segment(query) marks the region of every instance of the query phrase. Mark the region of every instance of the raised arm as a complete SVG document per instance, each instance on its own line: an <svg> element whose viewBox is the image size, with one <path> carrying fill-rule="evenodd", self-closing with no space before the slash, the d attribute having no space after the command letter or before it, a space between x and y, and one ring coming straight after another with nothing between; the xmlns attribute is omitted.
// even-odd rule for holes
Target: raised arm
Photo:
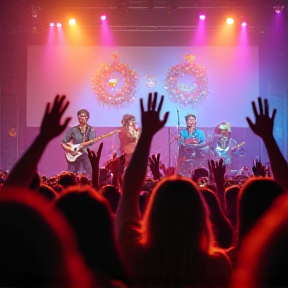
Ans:
<svg viewBox="0 0 288 288"><path fill-rule="evenodd" d="M210 179L210 180L213 179L216 185L217 189L217 197L219 201L220 206L223 212L225 211L225 207L224 198L225 189L224 186L225 182L226 164L225 166L224 161L222 158L218 161L210 160L208 160L209 173L211 178Z"/></svg>
<svg viewBox="0 0 288 288"><path fill-rule="evenodd" d="M167 121L170 112L165 113L163 120L159 120L162 106L164 99L162 95L159 104L157 103L158 97L156 92L153 97L149 92L147 109L144 110L143 99L140 99L141 114L142 128L142 132L138 141L130 162L124 174L123 183L123 192L117 213L117 223L118 227L124 224L125 220L140 220L139 197L146 175L148 162L149 152L153 136L164 126Z"/></svg>
<svg viewBox="0 0 288 288"><path fill-rule="evenodd" d="M97 153L96 153L88 148L87 147L88 155L92 168L92 187L98 191L99 187L99 172L100 172L99 168L99 164L102 152L103 144L102 142L99 146Z"/></svg>
<svg viewBox="0 0 288 288"><path fill-rule="evenodd" d="M264 98L264 110L263 107L263 102L261 96L258 99L258 110L254 101L252 102L252 106L255 117L255 123L252 123L251 119L248 116L246 119L252 131L257 135L262 138L268 153L270 163L272 172L275 179L277 181L286 189L288 188L288 165L285 159L278 146L273 134L274 121L277 109L273 109L272 116L269 116L269 107L268 100Z"/></svg>
<svg viewBox="0 0 288 288"><path fill-rule="evenodd" d="M63 124L60 124L63 115L69 104L69 101L66 100L66 96L62 95L63 96L57 95L54 99L53 106L51 103L47 103L45 113L43 117L41 126L40 131L38 135L30 146L24 154L18 161L12 170L7 179L5 183L4 187L9 186L28 187L32 181L36 167L48 143L54 138L61 134L66 128L71 118L69 117L65 119Z"/></svg>

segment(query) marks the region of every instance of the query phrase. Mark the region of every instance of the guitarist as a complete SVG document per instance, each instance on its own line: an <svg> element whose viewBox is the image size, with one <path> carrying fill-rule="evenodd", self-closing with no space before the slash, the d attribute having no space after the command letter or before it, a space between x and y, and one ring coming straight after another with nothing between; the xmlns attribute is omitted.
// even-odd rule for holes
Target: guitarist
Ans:
<svg viewBox="0 0 288 288"><path fill-rule="evenodd" d="M87 141L94 139L96 136L95 129L87 123L90 116L89 112L85 109L81 109L81 110L77 112L78 122L79 120L79 125L69 128L66 133L62 141L62 146L66 153L69 153L73 155L73 151L69 149L69 144L80 144ZM68 161L68 167L67 171L76 173L80 171L81 165L84 170L88 178L91 179L92 177L92 169L90 161L88 157L87 150L86 146L79 151L84 152L73 162Z"/></svg>
<svg viewBox="0 0 288 288"><path fill-rule="evenodd" d="M228 169L232 169L236 168L237 171L237 168L233 163L233 159L236 157L245 155L245 150L243 146L245 143L243 142L239 144L237 144L236 140L232 139L231 136L231 127L230 123L226 122L221 123L215 127L214 132L214 137L211 149L213 154L213 159L218 161L221 157L224 161L224 163Z"/></svg>

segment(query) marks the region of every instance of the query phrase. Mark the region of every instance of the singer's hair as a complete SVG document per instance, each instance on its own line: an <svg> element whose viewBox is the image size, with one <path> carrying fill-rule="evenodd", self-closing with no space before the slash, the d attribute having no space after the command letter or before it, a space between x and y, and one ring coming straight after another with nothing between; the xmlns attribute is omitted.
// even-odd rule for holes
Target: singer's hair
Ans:
<svg viewBox="0 0 288 288"><path fill-rule="evenodd" d="M189 114L185 116L185 120L187 123L188 118L192 117L195 118L196 121L196 116L193 114Z"/></svg>
<svg viewBox="0 0 288 288"><path fill-rule="evenodd" d="M123 127L127 127L128 125L128 123L129 121L134 119L135 121L135 116L134 116L130 114L125 114L123 117L121 122L122 126Z"/></svg>

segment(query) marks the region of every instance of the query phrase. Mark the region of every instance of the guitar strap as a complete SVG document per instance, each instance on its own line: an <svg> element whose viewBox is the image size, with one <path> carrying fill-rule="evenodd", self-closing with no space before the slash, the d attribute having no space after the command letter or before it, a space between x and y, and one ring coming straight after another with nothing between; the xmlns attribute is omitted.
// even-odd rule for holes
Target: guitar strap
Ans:
<svg viewBox="0 0 288 288"><path fill-rule="evenodd" d="M89 135L91 130L91 126L90 125L86 125L88 126L88 128L85 132L84 134L83 141L81 142L85 142L89 140Z"/></svg>

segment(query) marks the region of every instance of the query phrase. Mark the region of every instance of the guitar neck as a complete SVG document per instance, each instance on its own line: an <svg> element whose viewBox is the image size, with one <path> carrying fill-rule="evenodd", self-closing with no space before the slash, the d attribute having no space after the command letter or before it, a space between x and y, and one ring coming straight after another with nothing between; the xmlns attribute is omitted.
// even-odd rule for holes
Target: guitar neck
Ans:
<svg viewBox="0 0 288 288"><path fill-rule="evenodd" d="M82 148L86 147L87 146L91 145L102 139L110 136L118 132L118 130L115 130L109 133L105 134L104 134L93 139L85 142L81 143Z"/></svg>
<svg viewBox="0 0 288 288"><path fill-rule="evenodd" d="M243 142L239 144L233 148L231 148L231 150L232 152L238 149L246 143L244 142Z"/></svg>

